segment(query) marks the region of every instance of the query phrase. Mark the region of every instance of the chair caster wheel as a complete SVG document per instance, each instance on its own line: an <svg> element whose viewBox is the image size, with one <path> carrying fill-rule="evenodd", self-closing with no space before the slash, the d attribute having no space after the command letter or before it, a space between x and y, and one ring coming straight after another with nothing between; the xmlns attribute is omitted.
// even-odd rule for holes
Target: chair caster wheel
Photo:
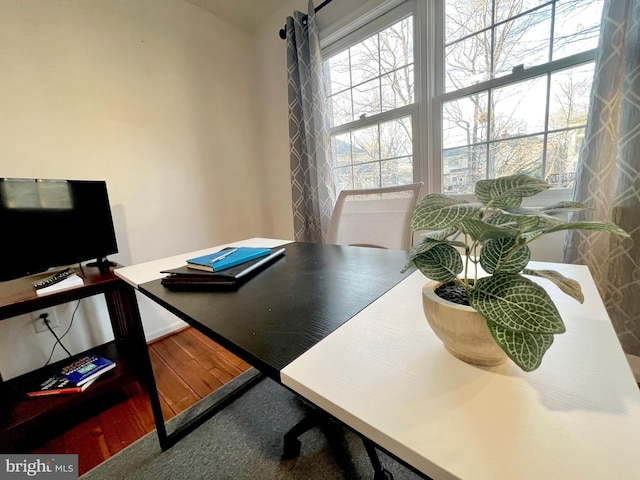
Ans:
<svg viewBox="0 0 640 480"><path fill-rule="evenodd" d="M301 447L301 443L298 439L292 438L294 439L286 439L285 437L282 459L290 459L298 457L300 453Z"/></svg>
<svg viewBox="0 0 640 480"><path fill-rule="evenodd" d="M374 480L393 480L393 475L388 470L384 469L380 471L376 472L374 476Z"/></svg>

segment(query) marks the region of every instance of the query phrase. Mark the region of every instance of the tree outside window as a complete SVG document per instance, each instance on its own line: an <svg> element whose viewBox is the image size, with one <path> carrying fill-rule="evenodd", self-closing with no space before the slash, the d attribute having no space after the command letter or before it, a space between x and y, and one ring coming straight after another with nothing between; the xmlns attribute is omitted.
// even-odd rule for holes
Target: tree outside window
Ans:
<svg viewBox="0 0 640 480"><path fill-rule="evenodd" d="M526 173L546 180L559 188L570 187L574 179L576 162L586 123L603 0L441 0L435 14L401 13L376 32L365 35L351 45L328 56L325 61L334 172L339 189L368 188L429 180L416 175L417 138L428 128L418 118L419 102L426 102L439 130L431 136L438 152L431 160L439 162L440 177L434 184L447 193L472 194L476 180L517 173ZM438 73L435 86L425 88L426 82L418 78L421 71L420 60ZM439 50L426 43L431 31L440 31ZM437 53L415 57L414 41L418 41L422 50ZM414 39L414 31L427 32L418 39ZM425 90L416 92L418 84Z"/></svg>

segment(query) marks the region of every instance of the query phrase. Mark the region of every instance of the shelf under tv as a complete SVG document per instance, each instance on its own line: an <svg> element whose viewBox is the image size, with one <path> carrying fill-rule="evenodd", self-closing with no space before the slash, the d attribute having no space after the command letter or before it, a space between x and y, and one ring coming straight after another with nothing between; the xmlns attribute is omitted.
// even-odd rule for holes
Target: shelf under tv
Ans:
<svg viewBox="0 0 640 480"><path fill-rule="evenodd" d="M88 350L116 362L116 368L106 374L82 393L28 397L26 394L38 380L55 371L62 364L67 363L72 359L67 359L4 382L0 381L0 451L7 452L25 451L38 438L61 420L69 426L82 410L101 404L101 399L119 390L126 384L136 380L142 380L140 384L145 385L146 359L134 345L144 344L139 313L134 292L109 269L101 269L85 266L80 274L84 280L84 285L42 296L36 294L31 279L23 278L3 283L0 295L0 320L99 294L104 294L109 312L115 340ZM81 352L74 358L88 352Z"/></svg>

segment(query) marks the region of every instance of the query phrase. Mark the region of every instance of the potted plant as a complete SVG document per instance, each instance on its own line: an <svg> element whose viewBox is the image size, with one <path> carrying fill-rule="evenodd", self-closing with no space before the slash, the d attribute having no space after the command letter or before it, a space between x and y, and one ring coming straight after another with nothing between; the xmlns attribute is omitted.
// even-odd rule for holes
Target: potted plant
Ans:
<svg viewBox="0 0 640 480"><path fill-rule="evenodd" d="M477 181L475 188L476 204L459 198L440 194L427 195L414 209L411 222L412 231L427 231L420 242L413 247L404 270L414 266L432 281L423 288L423 302L427 319L450 352L466 361L487 365L498 364L506 353L523 371L531 371L539 367L545 352L552 345L554 335L565 332L565 325L555 305L546 291L527 276L545 278L582 304L584 298L579 283L553 270L535 270L528 267L531 254L529 244L546 234L571 229L597 230L627 237L626 232L611 222L568 221L562 218L568 213L587 209L584 205L574 202L563 202L540 208L525 208L521 206L523 198L533 196L551 187L548 183L528 175L519 174L495 179ZM472 313L480 319L480 327L475 326L475 332L459 332L467 344L459 349L444 338L453 332L441 332L431 317L444 306L434 307L431 303L441 291L432 292L438 286L457 293L443 304L459 310L455 313L447 312L439 322L446 329L457 321L456 331L465 327L467 314ZM470 346L494 351L481 351L478 359L464 350ZM481 346L476 334L486 336L492 345Z"/></svg>

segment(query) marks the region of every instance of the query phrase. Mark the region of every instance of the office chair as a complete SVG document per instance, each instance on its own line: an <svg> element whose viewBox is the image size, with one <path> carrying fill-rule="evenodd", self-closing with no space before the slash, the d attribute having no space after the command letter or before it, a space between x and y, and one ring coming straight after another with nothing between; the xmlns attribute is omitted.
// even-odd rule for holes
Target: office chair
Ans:
<svg viewBox="0 0 640 480"><path fill-rule="evenodd" d="M409 250L412 245L412 235L410 227L411 216L420 195L423 183L419 182L407 185L360 190L344 190L340 192L332 215L326 243ZM293 458L299 456L301 445L298 437L310 429L318 425L327 415L315 408L285 434L283 458ZM390 472L383 468L376 451L373 442L361 436L367 454L374 470L374 480L389 480L393 478Z"/></svg>
<svg viewBox="0 0 640 480"><path fill-rule="evenodd" d="M409 250L412 245L412 234L410 228L411 215L419 198L423 182L404 185L361 190L344 190L340 192L332 215L327 235L327 243L332 244L367 246Z"/></svg>

